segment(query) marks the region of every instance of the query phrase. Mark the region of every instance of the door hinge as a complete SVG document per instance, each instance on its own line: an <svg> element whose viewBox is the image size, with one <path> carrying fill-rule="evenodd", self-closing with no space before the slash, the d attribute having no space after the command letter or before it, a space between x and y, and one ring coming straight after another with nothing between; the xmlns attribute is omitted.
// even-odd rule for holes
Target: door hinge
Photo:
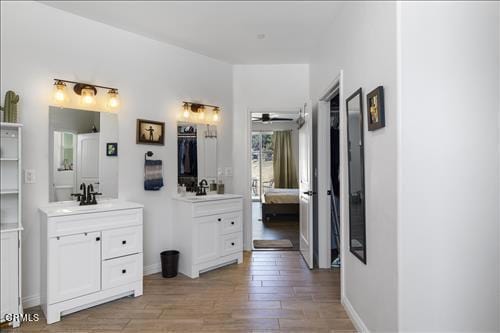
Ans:
<svg viewBox="0 0 500 333"><path fill-rule="evenodd" d="M18 306L22 305L21 304L21 297L18 297Z"/></svg>
<svg viewBox="0 0 500 333"><path fill-rule="evenodd" d="M331 195L330 196L332 195L332 191L331 190L327 190L327 195Z"/></svg>
<svg viewBox="0 0 500 333"><path fill-rule="evenodd" d="M21 246L21 241L22 240L18 239L18 247L20 250Z"/></svg>

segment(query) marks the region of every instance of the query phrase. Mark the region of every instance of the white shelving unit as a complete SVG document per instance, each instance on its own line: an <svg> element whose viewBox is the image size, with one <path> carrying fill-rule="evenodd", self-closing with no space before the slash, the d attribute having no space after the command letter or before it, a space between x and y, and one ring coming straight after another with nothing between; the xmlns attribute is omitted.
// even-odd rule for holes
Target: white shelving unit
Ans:
<svg viewBox="0 0 500 333"><path fill-rule="evenodd" d="M6 314L22 314L23 310L21 300L21 245L22 219L22 212L21 208L22 200L21 176L22 170L21 166L22 128L23 125L18 123L8 123L0 122L0 172L1 176L0 183L0 247L1 264L0 271L0 296L1 300L0 309L0 321L4 323ZM11 321L12 327L18 327L20 323L19 319Z"/></svg>

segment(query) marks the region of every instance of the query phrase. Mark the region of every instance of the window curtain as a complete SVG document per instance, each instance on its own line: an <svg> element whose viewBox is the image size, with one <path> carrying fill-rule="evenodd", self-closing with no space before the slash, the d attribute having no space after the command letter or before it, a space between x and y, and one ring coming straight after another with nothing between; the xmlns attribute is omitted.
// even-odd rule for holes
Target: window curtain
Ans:
<svg viewBox="0 0 500 333"><path fill-rule="evenodd" d="M286 131L274 131L272 136L273 156L274 187L275 188L298 188L296 169L293 156L291 134L291 129Z"/></svg>

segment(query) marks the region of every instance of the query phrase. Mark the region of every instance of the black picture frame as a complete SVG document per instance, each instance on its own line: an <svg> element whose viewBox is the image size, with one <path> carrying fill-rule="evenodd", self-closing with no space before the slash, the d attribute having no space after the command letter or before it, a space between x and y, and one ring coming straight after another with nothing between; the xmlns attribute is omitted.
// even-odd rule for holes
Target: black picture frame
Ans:
<svg viewBox="0 0 500 333"><path fill-rule="evenodd" d="M118 156L118 144L116 143L106 143L106 156Z"/></svg>
<svg viewBox="0 0 500 333"><path fill-rule="evenodd" d="M137 119L136 140L136 144L159 145L164 145L165 129L165 123L156 121L141 119Z"/></svg>
<svg viewBox="0 0 500 333"><path fill-rule="evenodd" d="M367 122L369 131L374 131L385 127L385 114L384 95L384 91L383 86L379 86L367 94Z"/></svg>

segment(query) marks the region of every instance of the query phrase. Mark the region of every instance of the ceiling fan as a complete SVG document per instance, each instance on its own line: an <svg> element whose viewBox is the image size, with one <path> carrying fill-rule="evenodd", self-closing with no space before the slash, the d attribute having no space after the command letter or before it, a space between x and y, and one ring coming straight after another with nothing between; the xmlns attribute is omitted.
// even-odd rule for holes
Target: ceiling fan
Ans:
<svg viewBox="0 0 500 333"><path fill-rule="evenodd" d="M261 117L252 117L252 121L267 123L273 122L284 121L292 121L295 119L289 118L284 118L271 116L269 113L263 113Z"/></svg>

